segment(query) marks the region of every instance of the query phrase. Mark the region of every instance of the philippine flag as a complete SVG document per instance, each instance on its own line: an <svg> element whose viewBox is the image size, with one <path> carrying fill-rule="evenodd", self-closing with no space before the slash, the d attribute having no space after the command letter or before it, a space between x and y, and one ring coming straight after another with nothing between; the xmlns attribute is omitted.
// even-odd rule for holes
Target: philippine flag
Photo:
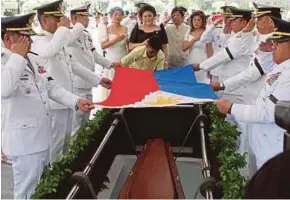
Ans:
<svg viewBox="0 0 290 200"><path fill-rule="evenodd" d="M116 68L110 95L104 102L95 103L101 107L115 108L130 107L162 107L188 103L199 103L212 101L218 99L210 85L197 82L193 70L192 65L181 67L177 67L177 68L159 71L153 72L155 71L140 70L127 67L120 67Z"/></svg>

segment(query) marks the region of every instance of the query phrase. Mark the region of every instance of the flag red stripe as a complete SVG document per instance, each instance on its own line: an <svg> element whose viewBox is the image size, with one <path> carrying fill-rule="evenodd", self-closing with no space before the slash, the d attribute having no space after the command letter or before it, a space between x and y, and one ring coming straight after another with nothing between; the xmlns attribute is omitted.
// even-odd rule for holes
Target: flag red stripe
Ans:
<svg viewBox="0 0 290 200"><path fill-rule="evenodd" d="M105 106L121 106L135 103L141 101L147 95L152 92L159 90L159 86L157 82L154 77L154 71L140 70L135 69L127 67L117 67L116 70L115 77L114 77L110 95L109 95L108 99L98 104Z"/></svg>

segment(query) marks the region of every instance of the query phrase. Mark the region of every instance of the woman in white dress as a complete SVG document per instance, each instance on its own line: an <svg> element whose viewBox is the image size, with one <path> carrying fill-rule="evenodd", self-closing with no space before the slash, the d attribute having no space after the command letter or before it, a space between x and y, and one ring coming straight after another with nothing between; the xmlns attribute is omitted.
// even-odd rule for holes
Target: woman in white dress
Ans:
<svg viewBox="0 0 290 200"><path fill-rule="evenodd" d="M110 16L112 20L112 24L107 27L103 26L100 31L101 48L106 51L106 55L104 56L112 62L120 62L121 59L127 54L128 50L128 37L127 33L128 31L126 26L121 25L121 21L122 21L124 15L124 11L120 8L118 7L114 7L116 8L112 8L110 12ZM108 78L113 79L114 75L114 70L112 69L110 70L104 70L103 75L104 76ZM109 90L103 89L103 99L107 98L109 94Z"/></svg>
<svg viewBox="0 0 290 200"><path fill-rule="evenodd" d="M204 44L199 41L201 36L205 30L206 26L206 15L201 11L196 11L191 14L190 19L190 24L191 28L187 33L184 40L183 45L183 51L185 52L189 50L189 54L187 62L187 64L198 64L205 60L213 55L213 50L212 43ZM207 72L199 71L194 73L198 82L210 83L209 82L208 76Z"/></svg>

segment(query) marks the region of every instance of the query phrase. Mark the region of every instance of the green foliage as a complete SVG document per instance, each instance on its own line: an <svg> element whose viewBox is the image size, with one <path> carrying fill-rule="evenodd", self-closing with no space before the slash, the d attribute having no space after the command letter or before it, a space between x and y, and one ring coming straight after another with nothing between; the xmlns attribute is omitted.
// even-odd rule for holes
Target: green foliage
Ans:
<svg viewBox="0 0 290 200"><path fill-rule="evenodd" d="M109 113L109 110L103 109L105 110L98 111L94 119L87 121L89 122L78 131L77 136L74 141L71 145L70 150L68 154L63 156L60 160L53 163L51 167L46 167L42 175L40 182L37 186L35 192L31 198L34 199L38 199L45 198L50 195L57 193L60 183L71 176L73 172L72 172L71 168L79 154L87 148L89 144L99 132L101 125L106 117ZM107 188L104 184L102 188Z"/></svg>
<svg viewBox="0 0 290 200"><path fill-rule="evenodd" d="M200 4L200 10L204 11L205 13L207 11L208 12L213 10L212 3L213 2L204 2Z"/></svg>
<svg viewBox="0 0 290 200"><path fill-rule="evenodd" d="M243 197L245 187L248 180L239 174L239 169L240 169L246 166L245 155L241 155L237 153L236 143L239 133L236 128L228 123L224 120L225 116L220 114L214 105L209 104L205 107L209 113L210 121L210 134L211 148L219 152L218 156L219 164L219 170L221 178L220 185L223 191L223 199L239 199ZM73 173L71 167L80 153L85 150L98 133L104 120L109 113L109 110L103 110L98 112L95 118L91 120L79 131L75 140L71 145L69 153L56 162L51 167L44 170L43 175L40 182L31 198L36 199L46 198L52 194L56 194L59 189L59 186L62 181L70 177ZM105 184L102 188L106 188Z"/></svg>
<svg viewBox="0 0 290 200"><path fill-rule="evenodd" d="M241 176L239 170L246 166L246 154L242 155L237 152L237 147L236 142L240 134L237 130L235 126L230 125L229 123L225 121L225 116L220 114L215 105L211 104L207 104L207 110L211 113L209 114L210 120L210 134L211 148L219 152L218 156L219 166L219 170L221 178L220 184L222 188L223 192L223 199L242 199L246 185L248 180L245 177Z"/></svg>

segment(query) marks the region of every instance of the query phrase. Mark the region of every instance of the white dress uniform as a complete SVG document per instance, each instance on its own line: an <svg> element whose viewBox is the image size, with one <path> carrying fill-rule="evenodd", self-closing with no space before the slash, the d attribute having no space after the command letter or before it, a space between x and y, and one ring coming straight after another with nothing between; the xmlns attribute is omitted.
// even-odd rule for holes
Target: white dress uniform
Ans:
<svg viewBox="0 0 290 200"><path fill-rule="evenodd" d="M230 91L234 91L238 88L246 85L247 90L244 95L243 102L247 104L254 104L264 85L265 80L267 74L271 72L276 67L273 58L272 52L266 52L259 50L260 45L262 42L266 42L267 39L272 36L272 33L268 34L259 34L257 27L255 27L253 33L255 37L254 45L257 50L255 50L249 67L245 70L239 74L224 81L223 83L226 88ZM249 159L250 175L252 175L255 170L255 159L251 159L251 158L255 157L253 151L251 150L256 148L250 146L256 143L255 141L259 140L259 134L252 134L252 124L248 123L243 127L242 135L241 133L240 137L240 141L239 152L244 153L246 152L250 159ZM254 13L256 17L271 16L275 16L281 18L280 12L280 8L260 5L253 3L255 8L255 12ZM253 161L254 163L254 168L253 165Z"/></svg>
<svg viewBox="0 0 290 200"><path fill-rule="evenodd" d="M284 130L275 125L274 112L275 104L277 100L284 101L290 101L290 95L289 91L290 85L290 58L276 66L272 72L268 73L264 86L259 98L257 100L255 105L239 105L233 104L231 113L236 120L252 123L252 130L250 140L250 148L252 148L253 155L251 156L255 159L250 159L250 164L254 162L257 168L259 168L270 158L281 152L283 149L283 136ZM278 43L283 42L290 42L290 23L274 17L271 17L276 27L271 39L277 41Z"/></svg>
<svg viewBox="0 0 290 200"><path fill-rule="evenodd" d="M78 22L71 30L65 27L59 27L54 34L44 31L42 36L34 36L32 46L32 51L38 54L40 59L36 60L39 66L44 67L49 74L51 74L56 82L67 90L73 93L73 86L74 74L90 82L92 85L97 86L101 79L95 74L93 72L77 63L73 57L69 55L65 48L67 45L72 43L84 30L84 26ZM63 154L68 153L72 129L73 111L69 109L65 106L61 105L54 101L50 101L52 119L53 139L51 151L52 162L59 158Z"/></svg>
<svg viewBox="0 0 290 200"><path fill-rule="evenodd" d="M272 52L264 52L257 49L254 54L249 67L240 73L224 81L223 83L225 87L230 92L235 90L241 87L246 87L246 90L243 96L243 103L248 104L254 104L263 87L265 79L267 74L272 71L275 65L273 59ZM241 129L240 142L238 152L242 154L245 153L252 154L249 151L249 144L252 143L249 139L254 139L255 136L248 138L251 133L251 124L246 124L237 122Z"/></svg>
<svg viewBox="0 0 290 200"><path fill-rule="evenodd" d="M217 27L212 24L211 25L207 25L206 29L203 33L200 39L200 42L205 44L209 43L213 43L214 55L216 54L224 48L228 39L231 37L231 34L224 34L222 28ZM218 79L219 73L219 67L217 67L209 72L211 74L213 79Z"/></svg>
<svg viewBox="0 0 290 200"><path fill-rule="evenodd" d="M279 153L283 151L283 140L284 130L278 127L275 123L274 116L274 112L275 104L270 100L271 95L281 101L290 101L290 95L289 91L290 87L290 59L276 66L267 76L264 87L259 97L256 101L256 105L249 105L233 104L231 112L232 115L236 120L249 123L252 123L252 134L256 134L258 137L251 141L255 142L255 144L250 145L253 149L256 158L257 168L259 168L269 159Z"/></svg>
<svg viewBox="0 0 290 200"><path fill-rule="evenodd" d="M251 60L249 67L240 73L224 81L223 82L224 85L230 92L235 90L240 87L247 86L247 90L244 95L243 99L244 103L250 103L256 100L259 94L262 89L266 76L265 75L273 70L273 68L275 64L273 60L273 53L271 52L266 52L259 50L258 50L254 52L254 56Z"/></svg>
<svg viewBox="0 0 290 200"><path fill-rule="evenodd" d="M106 69L110 69L112 64L110 61L99 55L94 46L92 42L92 39L89 33L85 30L74 43L68 46L68 53L80 64L84 67L93 72L95 71L95 64L98 64ZM94 85L91 83L78 76L74 76L74 80L73 85L74 89L74 93L86 99L92 100L92 89ZM73 124L73 130L72 135L78 131L78 129L88 121L90 113L86 113L75 111L74 115Z"/></svg>
<svg viewBox="0 0 290 200"><path fill-rule="evenodd" d="M1 74L2 126L2 147L3 151L9 158L12 164L14 179L14 199L20 199L29 198L33 192L40 177L43 169L49 163L49 150L51 146L52 137L51 120L49 104L49 98L61 103L70 108L75 108L78 100L77 96L70 93L61 87L55 84L52 78L44 75L40 75L35 67L29 59L13 53L9 49L2 48L1 65Z"/></svg>
<svg viewBox="0 0 290 200"><path fill-rule="evenodd" d="M230 38L227 42L226 47L210 58L200 63L200 69L205 71L209 71L223 64L220 69L220 73L219 78L222 81L226 80L229 78L238 74L247 68L249 65L252 53L253 53L254 49L252 48L254 39L252 32L240 32ZM234 102L243 102L243 96L245 89L247 88L243 87L236 90L232 91L227 90L227 88L223 91L222 98L230 99Z"/></svg>

